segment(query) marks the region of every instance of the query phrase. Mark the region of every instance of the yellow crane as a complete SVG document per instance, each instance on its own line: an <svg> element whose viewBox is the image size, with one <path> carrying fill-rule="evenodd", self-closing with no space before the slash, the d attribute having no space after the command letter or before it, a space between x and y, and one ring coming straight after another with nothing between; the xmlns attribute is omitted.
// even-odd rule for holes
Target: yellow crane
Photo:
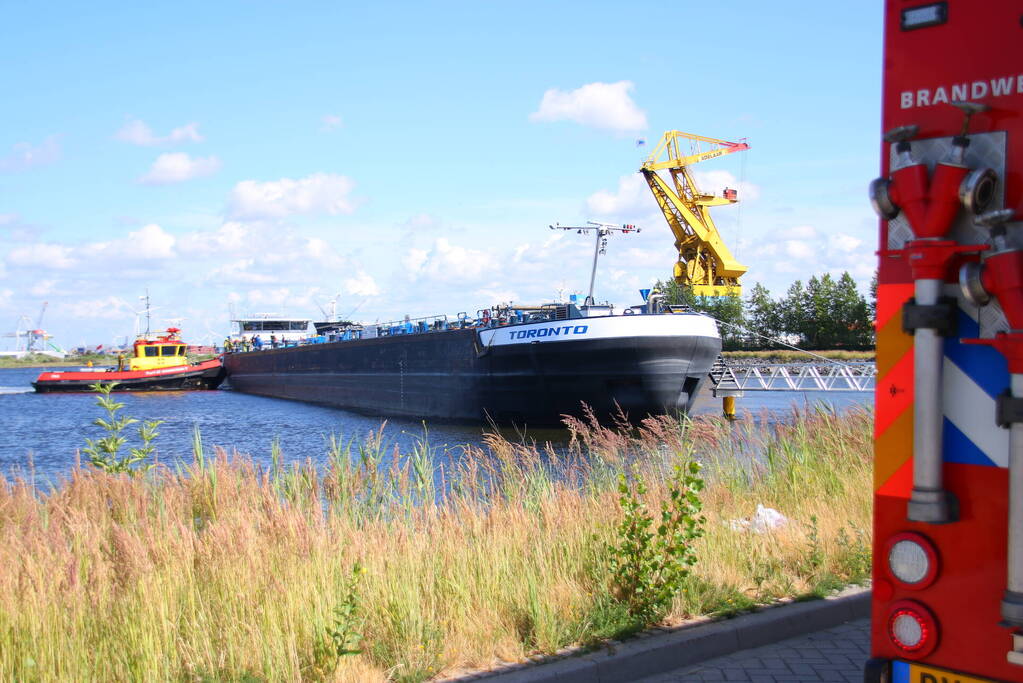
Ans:
<svg viewBox="0 0 1023 683"><path fill-rule="evenodd" d="M647 182L675 237L678 259L674 266L674 279L680 284L689 288L695 295L718 296L741 294L740 278L748 268L738 263L722 240L709 211L709 207L733 204L738 201L736 190L726 188L722 197L701 192L695 183L689 167L703 161L749 149L745 142L732 142L675 131L667 131L640 170ZM660 169L670 171L672 184L659 174ZM688 155L681 148L686 140L689 144Z"/></svg>

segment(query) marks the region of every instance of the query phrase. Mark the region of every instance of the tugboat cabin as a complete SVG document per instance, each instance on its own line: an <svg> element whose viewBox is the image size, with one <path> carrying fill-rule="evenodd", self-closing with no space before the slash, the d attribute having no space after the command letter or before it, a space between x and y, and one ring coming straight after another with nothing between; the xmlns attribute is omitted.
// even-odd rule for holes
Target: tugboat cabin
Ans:
<svg viewBox="0 0 1023 683"><path fill-rule="evenodd" d="M165 333L156 335L152 337L140 337L133 343L133 355L129 360L129 367L131 371L179 366L188 364L186 356L187 345L179 338L180 328L168 328Z"/></svg>

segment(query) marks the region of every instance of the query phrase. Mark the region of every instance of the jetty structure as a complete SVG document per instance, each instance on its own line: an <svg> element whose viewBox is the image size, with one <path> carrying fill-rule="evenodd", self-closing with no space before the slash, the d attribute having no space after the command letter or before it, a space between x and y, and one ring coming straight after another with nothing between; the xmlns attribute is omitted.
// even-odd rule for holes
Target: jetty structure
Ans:
<svg viewBox="0 0 1023 683"><path fill-rule="evenodd" d="M720 353L721 341L715 320L685 307L667 305L660 294L643 290L643 302L618 310L593 298L598 256L604 253L609 235L638 232L636 225L614 225L592 221L584 226L551 226L595 235L589 293L581 304L576 301L533 304L506 303L452 316L437 315L379 324L339 324L305 340L268 345L265 334L260 340L262 349L226 354L224 364L231 389L248 393L317 403L371 414L447 420L526 424L559 424L565 415L580 415L589 410L602 420L622 415L634 421L653 415L688 412ZM738 279L746 269L732 258L711 219L708 208L738 202L736 190L726 188L721 197L698 190L689 165L745 149L749 146L669 130L640 169L675 236L678 255L674 270L675 279L698 295L729 296L740 291Z"/></svg>

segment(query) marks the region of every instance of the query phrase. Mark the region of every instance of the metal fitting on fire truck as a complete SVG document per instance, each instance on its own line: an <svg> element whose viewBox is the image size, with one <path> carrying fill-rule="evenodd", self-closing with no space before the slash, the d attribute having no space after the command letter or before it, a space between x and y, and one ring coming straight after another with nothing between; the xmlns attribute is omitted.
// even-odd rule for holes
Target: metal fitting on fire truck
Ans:
<svg viewBox="0 0 1023 683"><path fill-rule="evenodd" d="M903 168L920 164L913 156L911 146L909 141L918 134L919 128L915 125L898 126L882 135L885 142L896 145L896 158L892 168L892 173ZM893 200L891 196L891 187L892 181L888 178L881 177L874 180L870 183L868 193L871 204L877 214L885 220L890 220L898 216L900 208Z"/></svg>
<svg viewBox="0 0 1023 683"><path fill-rule="evenodd" d="M966 263L959 271L960 290L968 301L978 306L987 305L996 298L1006 317L1010 330L986 339L966 339L964 343L991 345L1006 358L1010 375L1010 391L997 398L995 424L1009 429L1009 525L1007 547L1007 583L1001 603L1001 615L1006 624L1018 628L1023 626L1023 251L1012 246L1008 240L1007 227L1015 212L1011 208L987 212L977 217L975 223L988 231L993 249L982 263ZM1023 664L1023 652L1017 643L1008 655L1010 663Z"/></svg>
<svg viewBox="0 0 1023 683"><path fill-rule="evenodd" d="M988 230L993 249L989 254L985 262L968 262L959 269L959 282L961 291L965 299L974 305L983 306L989 303L996 289L1006 289L1006 282L1000 287L995 281L997 271L991 267L1005 262L1005 256L1018 250L1012 247L1007 240L1007 225L1012 219L1015 212L1011 209L1001 209L987 212L975 218L974 224Z"/></svg>

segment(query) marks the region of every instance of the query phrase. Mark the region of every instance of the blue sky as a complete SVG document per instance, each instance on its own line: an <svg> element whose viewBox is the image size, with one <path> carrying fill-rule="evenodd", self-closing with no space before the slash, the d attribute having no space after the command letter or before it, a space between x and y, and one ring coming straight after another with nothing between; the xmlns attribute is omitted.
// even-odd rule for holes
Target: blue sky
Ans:
<svg viewBox="0 0 1023 683"><path fill-rule="evenodd" d="M634 304L637 289L669 275L675 257L669 230L636 170L664 130L674 129L731 140L747 138L752 150L698 166L705 187L740 186L741 207L722 207L714 215L727 242L750 269L743 283L762 282L779 296L794 279L849 269L864 286L872 274L876 224L864 188L878 172L882 9L872 3L678 3L656 6L603 3L185 3L143 6L7 3L1 11L0 62L5 101L0 118L0 333L15 329L20 314L35 318L44 300L50 302L43 325L64 346L112 341L132 333L139 297L149 288L159 324L179 317L188 338L224 337L231 310L315 316L338 293L337 311L367 321L470 310L505 301L538 302L587 288L592 243L581 235L550 233L548 223L572 224L590 219L640 224L642 234L613 238L598 276L597 297Z"/></svg>

